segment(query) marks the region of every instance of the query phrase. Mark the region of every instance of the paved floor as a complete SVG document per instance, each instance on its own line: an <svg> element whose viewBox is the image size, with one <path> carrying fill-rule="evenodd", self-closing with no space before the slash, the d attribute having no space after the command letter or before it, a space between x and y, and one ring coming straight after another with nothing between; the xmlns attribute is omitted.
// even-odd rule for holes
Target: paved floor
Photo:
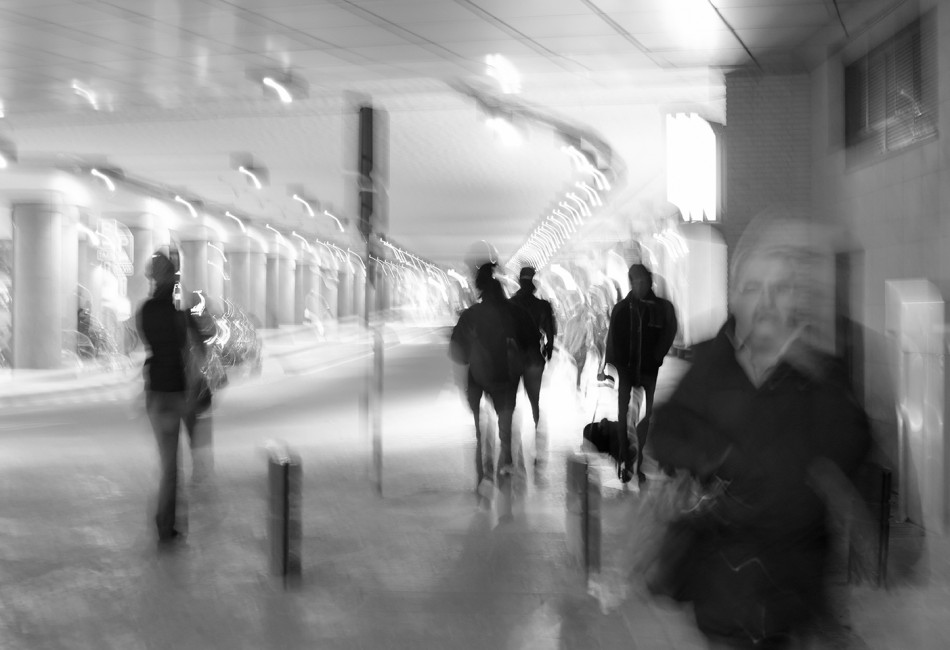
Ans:
<svg viewBox="0 0 950 650"><path fill-rule="evenodd" d="M577 396L565 366L549 368L543 395L552 455L546 482L527 481L517 490L496 493L490 509L478 505L472 492L472 424L440 350L436 354L403 346L387 356L383 496L372 490L368 440L352 433L360 430L360 414L348 404L321 409L320 435L301 435L302 421L275 414L266 435L287 439L301 455L303 468L303 582L289 591L267 569L265 461L262 448L239 437L240 422L255 405L274 398L249 384L236 387L222 399L216 416L217 476L213 487L186 489L188 541L172 553L157 553L147 512L155 486L154 450L139 419L140 437L106 446L103 439L90 438L90 449L72 442L58 450L22 445L0 458L0 484L5 502L0 524L0 648L98 649L231 648L452 648L551 649L624 648L703 648L686 611L649 599L637 590L619 609L605 615L587 594L583 573L570 555L565 539L565 467L567 455L577 448L581 424L590 417L594 395ZM928 539L921 564L910 551L891 592L861 586L851 592L852 622L869 648L950 648L946 635L950 585L942 541ZM609 490L603 507L608 541L620 514L637 494ZM664 367L658 397L668 390L685 365L672 359ZM527 415L522 408L517 419L525 432ZM525 446L530 458L533 436L527 434ZM341 375L326 380L338 383L349 381ZM311 385L294 384L304 395Z"/></svg>

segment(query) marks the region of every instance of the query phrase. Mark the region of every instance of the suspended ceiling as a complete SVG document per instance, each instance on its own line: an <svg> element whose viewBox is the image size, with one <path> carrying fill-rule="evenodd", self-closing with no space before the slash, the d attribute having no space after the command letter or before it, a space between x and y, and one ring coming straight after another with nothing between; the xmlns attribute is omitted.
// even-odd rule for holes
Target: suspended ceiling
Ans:
<svg viewBox="0 0 950 650"><path fill-rule="evenodd" d="M474 241L486 239L510 255L575 172L552 130L531 119L519 121L526 141L511 148L492 138L474 101L454 89L462 83L502 102L513 101L604 139L623 173L615 201L622 202L658 187L663 175L662 112L689 108L721 121L724 111L722 72L737 65L802 70L798 47L860 2L845 0L531 0L0 0L0 98L5 116L0 126L24 158L69 153L120 168L126 173L225 206L253 222L323 237L352 238L355 190L352 169L356 145L355 98L366 98L389 114L389 236L430 260L454 265ZM520 71L522 88L518 96L504 95L486 74L485 55L503 54ZM290 196L296 189L346 219L348 233L338 233L329 218L310 218ZM285 105L259 83L262 75L293 79L307 96ZM269 184L259 192L234 168L234 154L248 155L269 174Z"/></svg>

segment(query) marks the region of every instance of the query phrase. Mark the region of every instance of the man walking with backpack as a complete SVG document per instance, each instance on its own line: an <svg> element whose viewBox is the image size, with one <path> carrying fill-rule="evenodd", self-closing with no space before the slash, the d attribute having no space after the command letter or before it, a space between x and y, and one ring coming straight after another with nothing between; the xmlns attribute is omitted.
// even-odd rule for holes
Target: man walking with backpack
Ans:
<svg viewBox="0 0 950 650"><path fill-rule="evenodd" d="M524 353L536 338L530 316L517 306L509 302L500 283L494 276L494 262L480 265L476 274L475 285L481 300L463 312L452 333L450 344L450 356L454 362L467 366L466 397L474 416L476 439L476 475L480 488L483 480L494 482L494 459L491 454L484 454L483 439L479 421L481 397L487 394L497 412L499 436L501 443L498 475L510 475L515 473L511 447L512 423L516 394L524 362Z"/></svg>
<svg viewBox="0 0 950 650"><path fill-rule="evenodd" d="M525 357L525 365L522 377L525 389L531 408L535 427L536 443L535 465L537 470L542 470L546 459L547 448L545 434L539 429L540 411L539 401L543 374L546 360L551 361L556 333L556 324L551 303L535 296L536 288L534 282L535 268L526 266L521 269L519 278L520 290L509 300L523 309L531 316L535 331L539 336L538 341L527 349Z"/></svg>
<svg viewBox="0 0 950 650"><path fill-rule="evenodd" d="M605 362L614 366L619 377L618 394L618 421L621 432L621 453L624 460L623 481L628 483L633 474L634 457L629 442L628 410L633 387L642 387L646 395L646 405L644 417L636 427L637 442L636 459L638 481L643 482L646 478L642 470L643 451L648 435L659 368L673 343L678 327L674 307L670 301L657 297L653 290L653 274L642 264L632 264L628 272L631 289L627 296L617 303L611 314L605 353Z"/></svg>

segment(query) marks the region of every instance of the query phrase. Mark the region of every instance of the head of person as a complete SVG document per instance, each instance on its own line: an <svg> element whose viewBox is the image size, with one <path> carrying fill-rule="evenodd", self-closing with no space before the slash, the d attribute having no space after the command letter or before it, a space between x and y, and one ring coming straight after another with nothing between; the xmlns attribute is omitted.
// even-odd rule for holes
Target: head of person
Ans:
<svg viewBox="0 0 950 650"><path fill-rule="evenodd" d="M526 266L521 268L519 276L519 284L522 290L528 291L533 293L536 289L534 282L534 279L536 272L535 268L530 266Z"/></svg>
<svg viewBox="0 0 950 650"><path fill-rule="evenodd" d="M172 289L177 280L177 271L175 265L167 255L160 251L156 251L149 262L146 275L154 284L155 291L160 291Z"/></svg>
<svg viewBox="0 0 950 650"><path fill-rule="evenodd" d="M794 336L810 326L813 322L815 301L819 287L815 277L819 254L806 220L793 211L783 209L767 211L755 219L745 231L736 247L730 267L730 311L735 320L736 339L747 343L755 352L776 353Z"/></svg>
<svg viewBox="0 0 950 650"><path fill-rule="evenodd" d="M496 264L492 262L481 264L476 271L475 278L475 286L480 296L486 298L504 297L504 291L501 284L494 274Z"/></svg>
<svg viewBox="0 0 950 650"><path fill-rule="evenodd" d="M633 296L638 299L642 299L646 297L652 288L653 281L651 272L647 267L640 263L636 263L631 265L628 271L628 279L631 287L630 291Z"/></svg>

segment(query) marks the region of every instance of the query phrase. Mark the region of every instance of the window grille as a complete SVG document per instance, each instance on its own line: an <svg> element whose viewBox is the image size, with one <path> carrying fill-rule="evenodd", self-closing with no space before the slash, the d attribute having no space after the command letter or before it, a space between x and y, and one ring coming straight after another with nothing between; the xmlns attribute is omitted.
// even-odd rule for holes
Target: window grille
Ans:
<svg viewBox="0 0 950 650"><path fill-rule="evenodd" d="M935 138L937 134L937 87L936 32L932 10L845 68L845 137L848 163L860 163Z"/></svg>

